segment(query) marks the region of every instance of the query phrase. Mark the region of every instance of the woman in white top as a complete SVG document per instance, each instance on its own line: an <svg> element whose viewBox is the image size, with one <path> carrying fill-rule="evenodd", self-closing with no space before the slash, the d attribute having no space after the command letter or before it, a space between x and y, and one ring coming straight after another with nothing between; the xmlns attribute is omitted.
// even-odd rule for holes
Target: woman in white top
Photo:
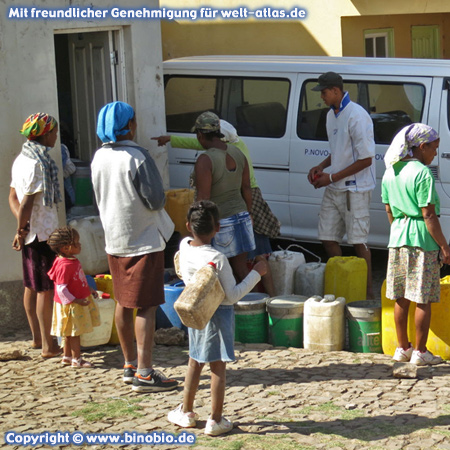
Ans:
<svg viewBox="0 0 450 450"><path fill-rule="evenodd" d="M33 338L31 348L42 348L41 357L48 358L58 356L61 352L56 343L50 334L52 318L53 296L53 283L46 274L51 267L55 256L46 242L50 234L58 225L56 204L61 201L58 179L58 168L48 152L55 145L58 131L58 124L52 116L44 113L37 113L28 117L23 126L21 132L28 140L23 144L22 150L13 163L9 199L10 208L17 220L17 231L13 241L13 249L22 252L24 287L24 305Z"/></svg>

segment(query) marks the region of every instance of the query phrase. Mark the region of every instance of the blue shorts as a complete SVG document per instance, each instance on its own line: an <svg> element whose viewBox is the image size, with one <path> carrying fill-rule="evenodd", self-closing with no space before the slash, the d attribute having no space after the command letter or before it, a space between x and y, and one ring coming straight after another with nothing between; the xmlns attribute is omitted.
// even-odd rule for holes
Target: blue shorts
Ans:
<svg viewBox="0 0 450 450"><path fill-rule="evenodd" d="M220 229L213 239L211 244L214 248L222 253L228 258L236 256L240 254L249 252L255 249L255 243L252 225L250 216L248 212L242 212L220 220Z"/></svg>
<svg viewBox="0 0 450 450"><path fill-rule="evenodd" d="M217 361L230 362L235 360L234 349L235 316L233 305L220 305L204 329L200 330L188 328L189 338L189 356L196 361L200 363L208 363Z"/></svg>

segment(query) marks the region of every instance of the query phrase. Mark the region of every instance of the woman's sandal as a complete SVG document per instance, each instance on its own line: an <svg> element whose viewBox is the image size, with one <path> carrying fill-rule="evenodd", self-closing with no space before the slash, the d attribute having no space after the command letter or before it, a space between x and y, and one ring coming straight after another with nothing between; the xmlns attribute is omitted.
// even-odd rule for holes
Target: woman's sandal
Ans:
<svg viewBox="0 0 450 450"><path fill-rule="evenodd" d="M77 359L72 359L71 366L75 368L90 368L94 367L93 363L89 362L90 361L85 360L81 357Z"/></svg>
<svg viewBox="0 0 450 450"><path fill-rule="evenodd" d="M72 358L68 356L63 356L61 361L61 365L66 366L70 366L72 362Z"/></svg>

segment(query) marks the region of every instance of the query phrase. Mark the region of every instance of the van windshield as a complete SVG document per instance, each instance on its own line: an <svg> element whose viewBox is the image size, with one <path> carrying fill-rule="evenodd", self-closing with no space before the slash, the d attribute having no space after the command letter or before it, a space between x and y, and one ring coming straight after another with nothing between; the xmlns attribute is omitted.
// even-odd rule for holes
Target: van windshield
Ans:
<svg viewBox="0 0 450 450"><path fill-rule="evenodd" d="M419 84L409 83L375 82L369 81L350 81L344 83L344 90L349 92L350 99L360 104L370 115L374 124L374 135L376 144L390 144L396 133L405 126L414 122L421 122L425 99L425 87ZM327 141L326 122L326 115L329 110L320 97L320 92L312 91L313 87L317 85L317 80L306 80L302 87L297 126L297 134L302 139Z"/></svg>
<svg viewBox="0 0 450 450"><path fill-rule="evenodd" d="M179 132L190 133L196 119L202 112L211 111L217 114L221 118L231 123L237 129L238 135L277 138L284 136L286 129L287 111L290 89L290 81L286 79L275 78L271 79L243 77L219 77L171 76L165 78L166 125L168 132L175 133Z"/></svg>

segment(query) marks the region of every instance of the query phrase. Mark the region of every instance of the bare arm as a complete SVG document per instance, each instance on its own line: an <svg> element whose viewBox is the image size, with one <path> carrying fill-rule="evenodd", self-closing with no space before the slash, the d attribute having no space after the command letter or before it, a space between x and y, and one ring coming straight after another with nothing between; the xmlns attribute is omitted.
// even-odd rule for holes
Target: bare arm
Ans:
<svg viewBox="0 0 450 450"><path fill-rule="evenodd" d="M252 209L252 196L250 184L249 168L247 159L245 157L245 164L242 176L241 192L245 202L247 206L247 210L251 213Z"/></svg>
<svg viewBox="0 0 450 450"><path fill-rule="evenodd" d="M18 200L17 195L15 188L11 187L10 188L9 199L9 203L10 209L16 219L17 219L19 211L20 204Z"/></svg>
<svg viewBox="0 0 450 450"><path fill-rule="evenodd" d="M436 214L434 204L430 204L427 206L422 208L422 215L424 219L427 229L430 234L439 246L441 250L442 262L446 264L450 264L450 248L442 231L440 224L439 219Z"/></svg>
<svg viewBox="0 0 450 450"><path fill-rule="evenodd" d="M197 159L195 166L195 171L197 195L197 200L209 200L211 195L212 177L212 164L210 158L204 154Z"/></svg>
<svg viewBox="0 0 450 450"><path fill-rule="evenodd" d="M28 234L28 223L31 217L32 210L35 197L36 193L31 195L25 195L18 209L17 214L17 231L13 243L13 248L18 251L22 250L25 236Z"/></svg>
<svg viewBox="0 0 450 450"><path fill-rule="evenodd" d="M388 220L390 224L391 225L394 219L392 213L392 211L389 204L385 204L385 208L388 218Z"/></svg>

